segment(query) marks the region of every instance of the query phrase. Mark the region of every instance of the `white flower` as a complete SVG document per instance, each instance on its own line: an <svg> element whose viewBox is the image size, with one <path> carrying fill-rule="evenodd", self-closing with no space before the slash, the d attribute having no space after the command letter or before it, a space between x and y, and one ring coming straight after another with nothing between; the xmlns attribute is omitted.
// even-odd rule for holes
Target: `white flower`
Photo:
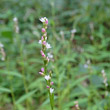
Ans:
<svg viewBox="0 0 110 110"><path fill-rule="evenodd" d="M60 35L64 35L64 32L62 31L60 31Z"/></svg>
<svg viewBox="0 0 110 110"><path fill-rule="evenodd" d="M51 79L52 78L48 75L45 75L45 78L47 81Z"/></svg>
<svg viewBox="0 0 110 110"><path fill-rule="evenodd" d="M53 88L50 88L50 92L51 94L55 91L54 90Z"/></svg>
<svg viewBox="0 0 110 110"><path fill-rule="evenodd" d="M101 72L103 74L105 74L104 68Z"/></svg>
<svg viewBox="0 0 110 110"><path fill-rule="evenodd" d="M84 64L84 68L88 68L88 65L86 64Z"/></svg>
<svg viewBox="0 0 110 110"><path fill-rule="evenodd" d="M72 32L70 33L74 33L73 34L77 32L76 29L74 29L70 31Z"/></svg>
<svg viewBox="0 0 110 110"><path fill-rule="evenodd" d="M46 43L46 47L47 49L51 48L51 45L48 43Z"/></svg>
<svg viewBox="0 0 110 110"><path fill-rule="evenodd" d="M44 18L40 18L41 23L42 22L45 22L45 19Z"/></svg>
<svg viewBox="0 0 110 110"><path fill-rule="evenodd" d="M46 54L48 55L48 57L52 59L53 57L54 56L50 53Z"/></svg>
<svg viewBox="0 0 110 110"><path fill-rule="evenodd" d="M3 57L0 59L3 61L6 59Z"/></svg>
<svg viewBox="0 0 110 110"><path fill-rule="evenodd" d="M13 20L15 22L18 20L17 17L14 17Z"/></svg>
<svg viewBox="0 0 110 110"><path fill-rule="evenodd" d="M45 17L43 18L38 19L42 22L44 22L48 19Z"/></svg>
<svg viewBox="0 0 110 110"><path fill-rule="evenodd" d="M39 44L42 44L42 42L43 41L39 40Z"/></svg>
<svg viewBox="0 0 110 110"><path fill-rule="evenodd" d="M1 42L0 44L0 48L3 48L4 46Z"/></svg>

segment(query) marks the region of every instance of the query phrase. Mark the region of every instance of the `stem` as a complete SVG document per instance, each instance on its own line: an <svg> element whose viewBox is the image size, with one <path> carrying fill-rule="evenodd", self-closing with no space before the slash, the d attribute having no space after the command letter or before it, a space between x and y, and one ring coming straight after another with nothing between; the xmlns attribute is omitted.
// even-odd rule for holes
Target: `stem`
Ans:
<svg viewBox="0 0 110 110"><path fill-rule="evenodd" d="M27 93L28 95L28 90L26 80L25 73L24 69L25 70L24 61L23 57L24 59L22 52L23 54L23 48L21 44L20 51L21 61L23 62L22 69L23 82L24 87L26 95ZM26 101L27 110L30 110L28 98Z"/></svg>
<svg viewBox="0 0 110 110"><path fill-rule="evenodd" d="M20 35L19 37L17 33L15 33L17 46L19 48L19 52L21 60L21 62L23 62L22 66L22 70L21 74L22 72L23 81L24 89L26 94L28 94L28 90L26 81L25 72L24 58L23 53L23 47L22 43L20 39ZM27 110L30 110L29 102L27 98L26 103Z"/></svg>
<svg viewBox="0 0 110 110"><path fill-rule="evenodd" d="M51 110L53 110L52 99L51 93L48 91L49 93L49 97L51 106Z"/></svg>
<svg viewBox="0 0 110 110"><path fill-rule="evenodd" d="M53 104L54 100L54 94L53 93L54 89L51 88L51 84L52 86L51 81L51 73L50 71L48 75L47 72L47 65L49 61L49 57L45 54L47 54L46 49L51 48L47 45L51 45L46 42L47 40L47 31L46 33L48 22L48 20L45 16L43 19L42 17L40 21L43 22L43 26L42 31L43 35L41 39L42 45L41 56L42 54L43 60L43 64L44 62L43 66L44 70L43 71L43 76L45 76L46 81L48 89L48 91L50 102L51 110L53 110L54 106L54 102Z"/></svg>
<svg viewBox="0 0 110 110"><path fill-rule="evenodd" d="M13 105L14 105L14 110L16 110L15 97L13 90L12 84L12 80L10 79L13 79L13 76L9 78L8 79L10 86L11 93ZM7 68L9 71L9 62L8 64L9 61L7 57Z"/></svg>
<svg viewBox="0 0 110 110"><path fill-rule="evenodd" d="M14 110L16 110L15 98L12 85L11 83L10 87L12 99L14 107Z"/></svg>
<svg viewBox="0 0 110 110"><path fill-rule="evenodd" d="M48 90L50 102L51 108L51 110L53 110L53 105L52 100L52 96L50 92L50 90ZM45 75L47 74L47 67L44 59L44 63ZM49 85L51 88L50 81L48 81L50 82L46 81L47 85Z"/></svg>

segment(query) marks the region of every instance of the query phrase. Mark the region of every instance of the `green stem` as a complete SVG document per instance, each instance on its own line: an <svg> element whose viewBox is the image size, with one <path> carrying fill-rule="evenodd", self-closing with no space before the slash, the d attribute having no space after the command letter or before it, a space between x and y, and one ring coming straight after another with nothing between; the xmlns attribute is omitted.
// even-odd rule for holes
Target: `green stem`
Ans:
<svg viewBox="0 0 110 110"><path fill-rule="evenodd" d="M23 62L22 69L23 83L26 95L27 93L28 95L28 90L26 80L25 73L24 69L25 70L24 60L23 51L23 46L21 44L20 51L20 55L22 59L21 58L21 62ZM27 110L30 110L29 102L27 98L26 102Z"/></svg>
<svg viewBox="0 0 110 110"><path fill-rule="evenodd" d="M28 90L26 80L25 73L24 69L25 70L24 60L23 51L23 46L21 42L20 37L17 33L15 33L16 39L16 43L18 44L16 44L19 49L20 59L21 57L21 62L23 62L22 66L22 70L21 74L22 72L23 81L24 89L26 94L28 94ZM29 102L27 98L26 103L27 110L30 110Z"/></svg>
<svg viewBox="0 0 110 110"><path fill-rule="evenodd" d="M48 91L49 93L50 104L51 106L51 110L53 110L53 108L52 97L51 93Z"/></svg>
<svg viewBox="0 0 110 110"><path fill-rule="evenodd" d="M11 83L10 87L12 99L14 107L14 110L16 110L15 98L12 85Z"/></svg>
<svg viewBox="0 0 110 110"><path fill-rule="evenodd" d="M15 97L13 90L12 81L11 79L13 79L13 75L11 78L11 75L9 79L8 77L8 79L10 86L11 93L13 105L14 105L14 110L16 110ZM9 71L9 62L8 64L9 61L7 57L7 68Z"/></svg>
<svg viewBox="0 0 110 110"><path fill-rule="evenodd" d="M50 102L51 110L53 110L53 106L52 95L50 92L50 90L48 90ZM47 67L45 61L44 62L45 76L47 73ZM46 81L47 85L49 85L51 88L50 81Z"/></svg>

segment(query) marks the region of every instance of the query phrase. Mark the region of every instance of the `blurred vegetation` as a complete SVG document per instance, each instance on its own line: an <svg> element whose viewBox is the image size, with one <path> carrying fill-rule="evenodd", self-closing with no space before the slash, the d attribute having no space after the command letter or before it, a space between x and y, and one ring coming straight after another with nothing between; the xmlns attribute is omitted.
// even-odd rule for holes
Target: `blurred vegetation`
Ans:
<svg viewBox="0 0 110 110"><path fill-rule="evenodd" d="M53 77L55 92L55 110L75 110L74 105L74 101L78 100L81 110L110 110L110 86L108 86L108 97L105 96L106 89L103 82L103 78L101 72L102 69L105 69L108 81L108 84L110 84L110 32L110 0L0 0L0 42L4 44L4 49L6 53L6 61L0 61L0 110L50 110L49 102L45 81L38 73L43 64L42 59L40 53L40 46L38 42L41 36L41 28L42 26L39 20L40 17L46 16L49 20L48 34L49 42L52 46L51 50L54 56L54 61L49 64L49 69L53 71ZM13 18L17 16L20 30L20 34L16 34L14 30L14 25ZM73 39L71 31L71 30L75 29L77 30Z"/></svg>

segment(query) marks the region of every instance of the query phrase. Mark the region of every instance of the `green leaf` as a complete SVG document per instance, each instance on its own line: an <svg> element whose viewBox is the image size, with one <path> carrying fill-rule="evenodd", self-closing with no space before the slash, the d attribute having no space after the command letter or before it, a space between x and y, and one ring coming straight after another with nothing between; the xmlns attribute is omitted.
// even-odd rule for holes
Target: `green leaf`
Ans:
<svg viewBox="0 0 110 110"><path fill-rule="evenodd" d="M10 75L15 76L21 78L22 78L22 75L21 74L17 72L4 70L0 70L0 74Z"/></svg>
<svg viewBox="0 0 110 110"><path fill-rule="evenodd" d="M25 94L19 98L16 102L16 104L20 104L21 103L27 99L34 94L37 90L34 90L30 92L26 94Z"/></svg>
<svg viewBox="0 0 110 110"><path fill-rule="evenodd" d="M0 92L2 92L5 93L3 92L10 93L11 92L10 89L2 87L0 87Z"/></svg>

